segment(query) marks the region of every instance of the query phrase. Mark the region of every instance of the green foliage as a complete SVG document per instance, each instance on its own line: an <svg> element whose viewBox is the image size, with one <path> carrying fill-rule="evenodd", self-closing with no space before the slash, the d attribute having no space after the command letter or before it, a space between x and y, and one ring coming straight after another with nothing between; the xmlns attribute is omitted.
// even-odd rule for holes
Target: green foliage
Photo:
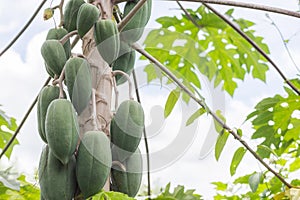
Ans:
<svg viewBox="0 0 300 200"><path fill-rule="evenodd" d="M8 116L5 113L5 112L0 109L0 149L3 149L12 136L12 134L17 128L16 119ZM15 145L19 144L18 140L17 139L13 141L13 142L9 149L6 151L5 156L6 156L9 158L10 158L13 148Z"/></svg>
<svg viewBox="0 0 300 200"><path fill-rule="evenodd" d="M264 58L252 48L250 44L247 42L222 20L202 6L195 10L187 9L190 14L197 23L196 27L184 13L181 17L162 17L157 20L161 27L150 32L145 41L145 49L173 72L182 83L192 91L196 93L201 87L200 73L208 77L209 80L214 81L215 86L222 84L225 91L232 95L237 87L237 80L244 80L246 73L250 74L255 78L265 81L268 68ZM267 45L262 42L263 38L259 36L255 36L255 32L253 29L254 23L244 19L236 19L232 16L233 10L229 10L226 14L233 21L252 39L263 49L268 53L269 51ZM149 82L160 77L153 65L149 64L145 69Z"/></svg>
<svg viewBox="0 0 300 200"><path fill-rule="evenodd" d="M200 200L202 199L201 195L198 194L194 194L195 190L185 190L184 186L180 186L180 185L175 188L173 192L170 192L170 182L166 187L164 191L157 197L152 200Z"/></svg>
<svg viewBox="0 0 300 200"><path fill-rule="evenodd" d="M299 151L299 147L298 143L300 140L300 126L299 115L300 103L299 105L300 97L296 93L289 88L285 87L286 95L283 96L278 94L273 97L269 97L262 100L255 106L255 111L248 115L247 120L251 120L253 127L255 131L252 135L252 139L264 139L259 145L257 152L262 158L269 158L271 154L279 156L292 150L296 150ZM294 84L300 86L300 80L298 79L293 81ZM298 155L300 154L300 152L296 154Z"/></svg>
<svg viewBox="0 0 300 200"><path fill-rule="evenodd" d="M102 191L92 197L91 200L113 200L117 199L124 200L134 200L134 198L129 197L125 194L117 192L108 192Z"/></svg>
<svg viewBox="0 0 300 200"><path fill-rule="evenodd" d="M236 172L236 170L240 163L242 159L246 152L246 149L242 147L241 147L237 149L234 154L231 162L230 169L230 173L232 177Z"/></svg>
<svg viewBox="0 0 300 200"><path fill-rule="evenodd" d="M215 156L216 160L219 160L219 158L227 141L228 137L230 133L228 131L224 131L218 136L217 141L215 147Z"/></svg>
<svg viewBox="0 0 300 200"><path fill-rule="evenodd" d="M40 191L38 187L34 184L28 182L25 177L24 175L20 175L17 179L13 178L14 179L9 182L15 186L11 187L13 185L8 186L2 182L0 184L0 199L11 199L26 200L39 199L40 197ZM10 168L4 172L6 174L11 176L12 174L11 168ZM1 176L3 179L3 172L1 172Z"/></svg>
<svg viewBox="0 0 300 200"><path fill-rule="evenodd" d="M171 91L166 102L165 107L164 114L165 118L169 116L180 96L180 90L176 89L175 89Z"/></svg>

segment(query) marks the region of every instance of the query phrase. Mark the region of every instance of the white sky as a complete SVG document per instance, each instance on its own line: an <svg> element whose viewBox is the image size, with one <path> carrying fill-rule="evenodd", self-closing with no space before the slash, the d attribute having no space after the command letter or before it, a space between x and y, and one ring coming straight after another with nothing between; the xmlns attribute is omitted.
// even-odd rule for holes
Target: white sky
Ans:
<svg viewBox="0 0 300 200"><path fill-rule="evenodd" d="M188 130L198 128L197 135L187 135L191 144L184 146L185 151L183 156L167 163L163 162L174 155L161 153L159 158L156 154L163 150L167 149L168 145L174 145L172 140L182 133L178 130L181 124L193 111L198 106L192 103L187 108L184 103L179 103L170 117L163 122L160 132L154 133L149 141L151 153L153 154L152 166L160 166L154 170L151 177L153 185L164 186L170 181L174 187L178 184L184 185L190 189L194 188L209 200L213 194L213 187L210 182L219 180L226 181L234 180L229 173L230 162L234 152L240 145L231 138L220 158L219 163L215 161L213 150L205 159L199 159L199 153L207 134L212 134L212 139L214 133L208 132L211 122L209 118L203 118L186 129L181 131L185 134L189 134ZM27 109L37 94L41 86L47 77L40 52L40 48L46 36L47 30L53 27L53 20L43 21L41 12L31 26L19 40L4 56L0 57L0 101L1 107L9 116L13 116L20 122ZM267 75L267 84L247 77L244 82L241 82L233 98L226 96L225 106L227 122L232 127L241 127L247 135L252 132L248 123L241 126L247 114L251 112L256 103L264 97L271 96L277 93L282 93L282 80L271 67ZM265 12L237 8L234 16L247 18L257 23L256 30L259 35L263 35L271 51L271 57L280 67L288 77L295 77L297 72L290 61L288 57L277 32L265 16ZM39 157L43 144L37 132L36 113L35 108L19 135L20 146L16 147L13 153L13 161L18 168L32 176L38 164ZM30 1L4 1L0 3L0 44L1 50L16 34L29 18L41 0L32 0ZM151 133L156 127L151 124L159 123L155 117L161 119L159 114L163 112L162 109L167 98L170 88L162 87L158 84L146 85L146 78L142 71L142 64L138 63L138 67L141 95L146 116L146 124ZM296 62L300 67L299 47L300 39L299 35L300 27L300 19L274 14L270 15L282 31L285 40L297 33L288 44ZM167 14L171 16L180 14L177 4L171 2L153 1L153 13L148 28L158 27L154 20L159 16ZM247 153L244 161L236 172L241 175L254 169L259 170L261 166ZM298 11L297 1L267 0L264 4ZM215 95L220 94L217 90L212 93L207 83L202 92L211 104ZM201 4L186 3L182 4L192 8L196 8ZM224 12L228 7L214 6ZM151 110L155 113L153 118L150 114ZM140 149L144 150L143 142ZM44 8L50 6L48 2ZM54 1L54 6L59 1ZM177 147L183 146L176 143ZM262 1L256 0L253 3ZM251 146L255 145L250 141Z"/></svg>

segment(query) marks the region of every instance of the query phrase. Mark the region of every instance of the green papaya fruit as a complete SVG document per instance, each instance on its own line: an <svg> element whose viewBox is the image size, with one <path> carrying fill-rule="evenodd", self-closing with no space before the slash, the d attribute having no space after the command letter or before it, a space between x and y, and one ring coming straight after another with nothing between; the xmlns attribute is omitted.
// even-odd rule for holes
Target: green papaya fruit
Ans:
<svg viewBox="0 0 300 200"><path fill-rule="evenodd" d="M110 148L110 142L107 136L103 132L99 131L90 131L85 133L82 139L78 149L78 153L76 167L76 175L78 184L81 191L85 199L99 192L103 187L108 179L112 162L112 158Z"/></svg>
<svg viewBox="0 0 300 200"><path fill-rule="evenodd" d="M46 64L51 71L57 75L60 75L61 72L67 60L67 59L63 45L57 40L46 40L43 44L41 48L41 52L42 56L43 57Z"/></svg>
<svg viewBox="0 0 300 200"><path fill-rule="evenodd" d="M45 62L44 65L45 63L45 68L49 76L53 78L55 77L55 74L49 67Z"/></svg>
<svg viewBox="0 0 300 200"><path fill-rule="evenodd" d="M77 21L77 27L78 33L81 38L90 30L97 21L99 17L100 13L100 12L97 7L93 5L88 3L83 3L85 4L82 4L78 12Z"/></svg>
<svg viewBox="0 0 300 200"><path fill-rule="evenodd" d="M132 18L125 26L121 32L121 38L128 43L131 44L139 40L144 32L144 28L148 22L150 18L151 14L152 2L152 0L147 0L147 1L138 11ZM127 1L124 8L124 16L126 17L139 1L137 0L133 0L135 1Z"/></svg>
<svg viewBox="0 0 300 200"><path fill-rule="evenodd" d="M142 159L141 154L139 149L138 148L134 154L133 154L123 162L119 162L125 167L125 171L118 165L113 165L111 171L111 190L114 191L124 193L131 197L135 197L139 190L141 184L142 178Z"/></svg>
<svg viewBox="0 0 300 200"><path fill-rule="evenodd" d="M55 40L59 40L63 38L64 36L68 34L68 31L66 29L62 28L53 28L49 30L47 36L46 35L46 40L54 39ZM66 54L66 56L68 59L71 55L71 48L70 39L68 39L63 46Z"/></svg>
<svg viewBox="0 0 300 200"><path fill-rule="evenodd" d="M52 153L52 152L47 145L43 150L40 159L38 171L40 188L41 192L41 199L54 200L71 200L74 196L76 189L76 178L75 171L76 163L75 158L73 155L67 165L63 165Z"/></svg>
<svg viewBox="0 0 300 200"><path fill-rule="evenodd" d="M91 97L92 89L92 82L91 77L90 66L87 60L82 58L77 57L73 57L68 60L65 65L65 82L68 89L69 95L73 105L79 115L85 109L89 102Z"/></svg>
<svg viewBox="0 0 300 200"><path fill-rule="evenodd" d="M129 45L124 42L121 42L120 45L120 49L118 58L113 62L112 66L112 70L120 70L130 75L134 67L135 62L136 54L135 50L130 47ZM123 83L127 81L127 79L126 78L119 74L118 74L115 76L117 85L121 85Z"/></svg>
<svg viewBox="0 0 300 200"><path fill-rule="evenodd" d="M38 127L38 131L41 138L46 144L47 142L47 140L45 130L45 121L48 105L54 100L59 98L60 89L56 86L45 86L41 91L38 97L37 105L37 109Z"/></svg>
<svg viewBox="0 0 300 200"><path fill-rule="evenodd" d="M76 29L77 17L80 6L86 2L83 0L69 0L64 10L64 25L63 25L65 29L69 32L70 32Z"/></svg>
<svg viewBox="0 0 300 200"><path fill-rule="evenodd" d="M133 100L126 100L121 103L118 108L115 115L112 120L110 129L111 133L111 139L112 143L125 151L131 152L135 152L140 142L142 135L144 127L144 114L142 106L137 102Z"/></svg>
<svg viewBox="0 0 300 200"><path fill-rule="evenodd" d="M79 137L79 127L76 114L71 102L65 99L56 99L51 102L47 110L45 125L46 139L47 137L48 144L51 149L53 154L64 164L67 164L75 151L76 147Z"/></svg>
<svg viewBox="0 0 300 200"><path fill-rule="evenodd" d="M94 36L96 44L97 49L104 60L109 64L110 64L117 58L120 46L120 40L119 35L116 24L113 20L109 19L105 19L107 20L101 20L96 23L94 29Z"/></svg>

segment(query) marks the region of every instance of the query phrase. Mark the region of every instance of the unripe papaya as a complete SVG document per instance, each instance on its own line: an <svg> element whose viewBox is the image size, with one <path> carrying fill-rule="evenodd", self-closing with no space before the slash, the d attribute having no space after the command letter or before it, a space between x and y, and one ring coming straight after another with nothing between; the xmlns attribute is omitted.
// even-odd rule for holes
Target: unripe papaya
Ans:
<svg viewBox="0 0 300 200"><path fill-rule="evenodd" d="M138 11L132 18L125 26L122 31L121 36L123 40L130 44L131 44L139 40L143 34L144 28L148 22L151 15L152 1L153 0L147 0L147 1ZM124 16L127 16L139 1L140 0L135 0L133 1L127 1L124 8Z"/></svg>
<svg viewBox="0 0 300 200"><path fill-rule="evenodd" d="M135 152L139 144L141 139L144 126L144 114L142 106L137 102L133 100L126 100L121 103L118 108L115 115L112 120L110 129L111 133L111 140L113 144L126 151L131 152Z"/></svg>
<svg viewBox="0 0 300 200"><path fill-rule="evenodd" d="M45 64L45 68L49 76L53 78L55 77L55 73L50 69L46 63L43 64Z"/></svg>
<svg viewBox="0 0 300 200"><path fill-rule="evenodd" d="M107 136L103 132L99 131L90 131L85 133L82 139L78 149L78 153L76 167L76 175L78 184L81 191L83 195L86 199L100 191L104 186L109 175L112 162L112 158L110 148L110 142Z"/></svg>
<svg viewBox="0 0 300 200"><path fill-rule="evenodd" d="M111 171L111 189L112 191L121 192L126 194L131 197L135 197L139 190L141 184L142 178L142 159L141 154L139 149L138 148L134 154L133 154L123 162L119 162L125 167L125 171L118 165L113 165Z"/></svg>
<svg viewBox="0 0 300 200"><path fill-rule="evenodd" d="M65 68L65 79L71 101L78 114L78 115L85 109L89 102L91 96L92 90L92 84L90 68L88 61L82 58L76 57L74 57L69 59L66 63Z"/></svg>
<svg viewBox="0 0 300 200"><path fill-rule="evenodd" d="M60 160L63 164L67 164L75 151L76 147L79 137L79 127L76 114L71 102L65 99L57 99L52 101L49 106L47 110L45 125L46 139L47 137L48 144L52 151L55 157Z"/></svg>
<svg viewBox="0 0 300 200"><path fill-rule="evenodd" d="M38 127L38 131L41 138L46 144L47 142L47 140L45 130L45 121L48 105L54 100L59 98L59 94L60 92L59 87L55 86L47 86L43 88L39 95L37 105L37 109Z"/></svg>
<svg viewBox="0 0 300 200"><path fill-rule="evenodd" d="M98 50L103 59L109 64L110 64L117 58L120 46L120 40L119 35L116 24L113 20L109 19L105 19L107 20L101 20L96 23L94 29L94 36L97 47Z"/></svg>
<svg viewBox="0 0 300 200"><path fill-rule="evenodd" d="M67 4L66 5L64 12L64 25L63 25L65 29L69 32L70 32L76 29L77 17L80 6L86 2L83 0L69 0Z"/></svg>
<svg viewBox="0 0 300 200"><path fill-rule="evenodd" d="M49 30L47 35L46 40L55 39L55 40L59 40L63 38L64 36L68 34L68 31L66 29L62 28L53 28ZM68 59L71 55L71 47L70 40L68 39L63 46L65 50L66 56Z"/></svg>
<svg viewBox="0 0 300 200"><path fill-rule="evenodd" d="M125 42L121 42L119 54L118 58L113 62L112 66L112 70L120 70L130 75L134 67L136 54L134 50L127 44ZM119 85L127 81L127 79L121 75L119 74L118 73L115 77L116 79L117 85Z"/></svg>
<svg viewBox="0 0 300 200"><path fill-rule="evenodd" d="M60 75L61 72L67 60L67 59L64 48L61 43L57 40L46 40L43 44L41 48L41 53L44 59L46 64L49 68L53 72L57 75Z"/></svg>
<svg viewBox="0 0 300 200"><path fill-rule="evenodd" d="M74 196L76 189L76 178L75 171L76 163L75 158L76 157L72 156L69 162L65 165L62 164L52 153L52 152L47 145L43 150L40 159L38 171L40 188L41 190L41 199L54 200L54 199L65 200L71 200Z"/></svg>
<svg viewBox="0 0 300 200"><path fill-rule="evenodd" d="M81 38L90 30L97 21L99 17L100 13L96 6L93 5L88 3L83 3L85 4L82 4L78 12L77 21L77 27L78 33Z"/></svg>

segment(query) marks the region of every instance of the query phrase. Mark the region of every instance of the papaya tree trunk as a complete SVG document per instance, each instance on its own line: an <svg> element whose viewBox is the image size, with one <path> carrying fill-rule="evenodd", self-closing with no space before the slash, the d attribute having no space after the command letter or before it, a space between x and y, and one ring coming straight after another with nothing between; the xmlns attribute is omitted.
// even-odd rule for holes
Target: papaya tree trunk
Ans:
<svg viewBox="0 0 300 200"><path fill-rule="evenodd" d="M113 85L113 81L112 72L110 67L103 59L99 53L95 45L93 30L92 28L83 38L82 52L87 59L91 66L92 86L95 92L96 112L96 125L98 130L103 131L110 139L110 122L112 118L111 107ZM81 137L86 131L95 130L95 125L93 121L93 117L94 107L92 101L91 102L84 111L80 114L79 119L80 131ZM110 0L97 0L96 3L100 3L101 7L101 18L112 18L112 13L113 5ZM103 189L106 191L110 191L110 183L109 177Z"/></svg>

